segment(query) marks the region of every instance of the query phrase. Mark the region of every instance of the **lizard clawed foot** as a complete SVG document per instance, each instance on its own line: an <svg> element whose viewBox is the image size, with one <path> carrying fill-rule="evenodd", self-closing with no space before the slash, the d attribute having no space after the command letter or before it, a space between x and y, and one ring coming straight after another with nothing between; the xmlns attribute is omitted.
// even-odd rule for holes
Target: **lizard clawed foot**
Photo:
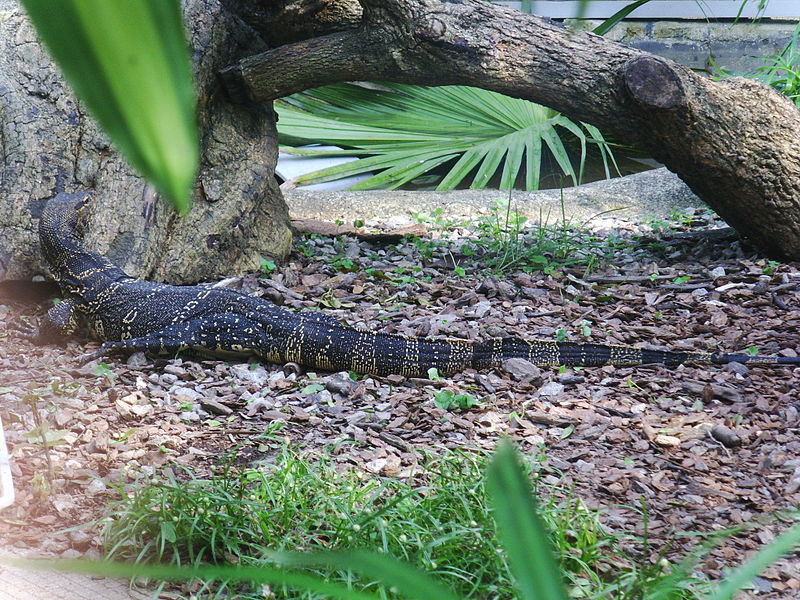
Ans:
<svg viewBox="0 0 800 600"><path fill-rule="evenodd" d="M35 342L41 337L39 326L17 317L11 320L7 323L7 330L13 337L25 339Z"/></svg>
<svg viewBox="0 0 800 600"><path fill-rule="evenodd" d="M116 348L112 346L108 346L105 342L98 350L80 355L76 360L79 365L83 366L95 360L109 356L114 352Z"/></svg>

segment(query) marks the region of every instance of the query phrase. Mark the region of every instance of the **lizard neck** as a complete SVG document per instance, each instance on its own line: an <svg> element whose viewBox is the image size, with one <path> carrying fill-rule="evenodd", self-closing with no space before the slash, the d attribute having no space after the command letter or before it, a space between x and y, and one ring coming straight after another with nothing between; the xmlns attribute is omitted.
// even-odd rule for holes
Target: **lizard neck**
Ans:
<svg viewBox="0 0 800 600"><path fill-rule="evenodd" d="M40 244L53 276L65 294L77 295L85 298L107 287L110 283L128 278L127 274L101 255L86 248L77 232L79 213L85 203L85 198L75 194L60 194L47 203L40 219L39 230Z"/></svg>

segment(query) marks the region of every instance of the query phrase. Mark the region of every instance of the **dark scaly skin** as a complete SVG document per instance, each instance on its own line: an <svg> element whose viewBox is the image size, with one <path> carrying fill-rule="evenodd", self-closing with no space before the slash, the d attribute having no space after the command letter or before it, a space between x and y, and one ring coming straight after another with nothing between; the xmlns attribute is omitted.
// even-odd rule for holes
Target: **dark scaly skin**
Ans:
<svg viewBox="0 0 800 600"><path fill-rule="evenodd" d="M72 334L84 326L93 338L104 343L99 350L86 356L87 361L122 351L174 355L186 350L227 358L258 357L272 363L294 362L315 369L385 375L425 376L432 367L442 374L451 374L470 367L479 370L500 366L507 358L522 357L539 366L567 365L574 366L632 366L655 363L673 367L682 364L721 364L732 362L772 365L800 365L800 358L644 350L628 346L499 338L480 343L463 340L436 341L388 334L357 331L328 315L309 311L296 313L281 308L268 301L232 290L199 286L174 286L133 279L104 257L85 249L77 232L80 213L87 201L88 196L61 194L47 203L40 220L39 233L43 251L65 299L50 310L40 329L42 333Z"/></svg>

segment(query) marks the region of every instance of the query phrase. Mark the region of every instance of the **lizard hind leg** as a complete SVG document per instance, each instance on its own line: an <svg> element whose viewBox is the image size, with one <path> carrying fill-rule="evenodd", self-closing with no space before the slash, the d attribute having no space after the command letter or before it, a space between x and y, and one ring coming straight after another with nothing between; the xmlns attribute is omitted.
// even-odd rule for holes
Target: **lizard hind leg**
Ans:
<svg viewBox="0 0 800 600"><path fill-rule="evenodd" d="M97 351L84 355L79 359L82 364L119 352L131 352L142 351L149 354L174 355L189 350L216 356L248 356L261 353L268 343L267 335L258 324L246 318L231 314L224 313L208 315L185 322L171 325L143 336L121 340L105 341Z"/></svg>

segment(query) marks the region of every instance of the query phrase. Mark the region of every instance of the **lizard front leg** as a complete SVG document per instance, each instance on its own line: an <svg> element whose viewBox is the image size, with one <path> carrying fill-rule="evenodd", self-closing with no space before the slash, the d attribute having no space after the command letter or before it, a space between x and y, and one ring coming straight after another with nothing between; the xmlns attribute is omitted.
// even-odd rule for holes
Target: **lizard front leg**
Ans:
<svg viewBox="0 0 800 600"><path fill-rule="evenodd" d="M169 326L146 335L122 340L105 341L98 350L80 357L79 361L83 364L116 352L130 352L141 351L152 354L175 355L186 350L191 350L220 355L255 355L267 347L268 336L258 324L246 318L231 314L224 313L209 315Z"/></svg>
<svg viewBox="0 0 800 600"><path fill-rule="evenodd" d="M47 344L61 339L75 333L79 327L78 310L79 303L71 299L66 299L54 305L40 320L38 325L22 324L15 324L14 327L16 335L37 344Z"/></svg>

